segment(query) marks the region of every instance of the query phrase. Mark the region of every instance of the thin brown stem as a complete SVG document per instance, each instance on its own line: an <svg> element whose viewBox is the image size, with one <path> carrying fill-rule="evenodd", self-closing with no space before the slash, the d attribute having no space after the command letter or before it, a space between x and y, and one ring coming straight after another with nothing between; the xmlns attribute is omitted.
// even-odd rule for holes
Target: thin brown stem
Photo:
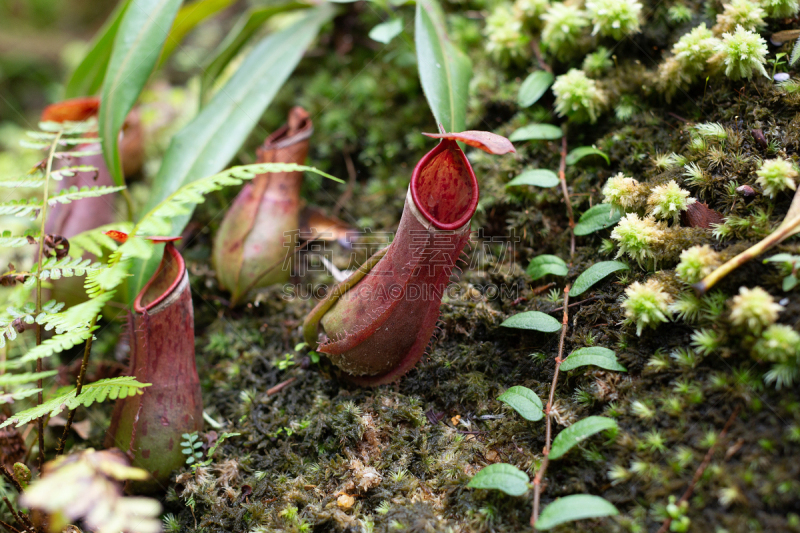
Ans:
<svg viewBox="0 0 800 533"><path fill-rule="evenodd" d="M59 131L56 135L49 150L44 179L41 219L37 258L38 270L36 278L36 316L42 312L42 290L41 275L43 256L49 194L49 186L55 152L63 132ZM37 422L39 453L38 458L38 466L41 473L44 462L44 420L40 417ZM40 377L37 381L38 392L37 397L37 405L41 405L43 401L43 381ZM37 323L36 328L36 345L42 345L42 326ZM36 372L43 372L43 367L41 357L36 359Z"/></svg>
<svg viewBox="0 0 800 533"><path fill-rule="evenodd" d="M91 349L93 337L91 333L86 341L85 348L76 386L76 398L81 394ZM62 435L56 450L56 456L62 455L65 445L74 417L76 409L74 409L69 412ZM96 315L92 320L89 327L90 332L93 330L97 319Z"/></svg>
<svg viewBox="0 0 800 533"><path fill-rule="evenodd" d="M558 174L566 206L569 223L570 235L570 255L571 261L575 253L575 238L574 229L575 225L573 212L565 175L566 169L567 145L566 133L562 138L561 151L561 156Z"/></svg>
<svg viewBox="0 0 800 533"><path fill-rule="evenodd" d="M9 472L7 468L4 464L0 463L0 471L5 478L10 482L19 493L23 493L23 488L16 479L11 472Z"/></svg>
<svg viewBox="0 0 800 533"><path fill-rule="evenodd" d="M737 405L733 412L728 419L719 436L712 446L709 449L700 465L698 467L690 483L678 502L678 504L688 501L701 477L713 458L714 451L718 445L724 438L741 410L741 405ZM657 533L666 533L668 530L672 521L672 517L668 517L663 523Z"/></svg>
<svg viewBox="0 0 800 533"><path fill-rule="evenodd" d="M552 69L544 60L541 51L539 39L533 38L531 42L531 46L540 68L545 71L551 74L553 73Z"/></svg>
<svg viewBox="0 0 800 533"><path fill-rule="evenodd" d="M1 520L0 521L0 526L4 527L6 530L12 533L21 533L20 531L9 524Z"/></svg>
<svg viewBox="0 0 800 533"><path fill-rule="evenodd" d="M545 447L543 451L544 456L538 471L535 476L533 483L534 487L534 494L533 509L530 521L532 528L538 519L539 515L539 507L542 488L542 482L548 466L552 432L552 411L554 403L554 398L560 369L563 359L565 340L568 327L569 293L570 287L568 284L564 289L564 303L561 333L559 343L558 354L555 360L555 369L547 405L544 410L546 418L546 436Z"/></svg>
<svg viewBox="0 0 800 533"><path fill-rule="evenodd" d="M28 518L24 515L15 510L10 502L6 496L2 498L9 510L14 519L26 530L33 529L33 526Z"/></svg>
<svg viewBox="0 0 800 533"><path fill-rule="evenodd" d="M268 396L275 394L279 392L293 383L297 379L296 377L292 377L274 386L267 391Z"/></svg>

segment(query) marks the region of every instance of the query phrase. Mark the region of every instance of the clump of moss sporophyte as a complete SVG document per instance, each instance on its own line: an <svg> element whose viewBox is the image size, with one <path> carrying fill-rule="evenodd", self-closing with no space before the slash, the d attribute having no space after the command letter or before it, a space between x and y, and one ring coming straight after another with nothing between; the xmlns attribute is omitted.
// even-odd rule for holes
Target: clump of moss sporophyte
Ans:
<svg viewBox="0 0 800 533"><path fill-rule="evenodd" d="M556 96L555 108L559 116L566 116L576 122L587 122L595 123L599 115L606 107L608 100L607 94L598 85L596 81L588 78L582 70L572 69L565 74L557 77L551 89Z"/></svg>
<svg viewBox="0 0 800 533"><path fill-rule="evenodd" d="M597 50L586 55L582 64L582 69L589 77L598 77L602 75L614 65L611 59L612 52L601 45Z"/></svg>
<svg viewBox="0 0 800 533"><path fill-rule="evenodd" d="M717 21L716 25L712 28L715 34L719 34L732 31L740 26L747 30L758 30L763 28L766 24L764 20L765 12L759 4L750 0L733 0L727 4L723 4L723 13L717 15L716 19Z"/></svg>
<svg viewBox="0 0 800 533"><path fill-rule="evenodd" d="M526 58L529 53L529 46L530 38L523 30L523 22L515 16L509 4L499 4L487 18L484 33L488 40L487 51L502 62L514 61Z"/></svg>
<svg viewBox="0 0 800 533"><path fill-rule="evenodd" d="M781 192L787 189L796 190L796 180L799 174L797 168L792 162L779 158L764 161L756 172L757 176L757 184L762 187L765 194L772 198Z"/></svg>
<svg viewBox="0 0 800 533"><path fill-rule="evenodd" d="M611 234L611 238L618 242L619 250L616 257L626 255L640 264L656 258L656 247L663 243L666 229L665 223L657 221L652 217L641 218L635 213L630 213L621 219Z"/></svg>
<svg viewBox="0 0 800 533"><path fill-rule="evenodd" d="M681 188L673 179L666 184L660 185L652 188L647 200L647 209L648 213L657 219L678 221L681 212L686 210L689 206L695 203L696 199L690 197L690 192Z"/></svg>
<svg viewBox="0 0 800 533"><path fill-rule="evenodd" d="M730 320L735 325L746 329L750 333L757 335L765 328L777 322L778 314L785 308L776 302L770 294L760 287L753 288L741 287L738 295L734 296L731 302Z"/></svg>
<svg viewBox="0 0 800 533"><path fill-rule="evenodd" d="M800 10L800 1L796 0L762 0L762 5L765 9L769 17L776 18L787 18L796 16Z"/></svg>
<svg viewBox="0 0 800 533"><path fill-rule="evenodd" d="M715 48L720 41L713 34L703 23L682 36L672 47L672 55L659 65L657 82L658 86L669 100L679 88L686 88L697 79L697 77L707 69L707 62L714 52Z"/></svg>
<svg viewBox="0 0 800 533"><path fill-rule="evenodd" d="M640 336L645 327L655 328L659 323L669 322L669 306L673 299L660 282L653 278L644 283L635 282L625 289L625 299L622 303L627 322L636 325L637 335Z"/></svg>
<svg viewBox="0 0 800 533"><path fill-rule="evenodd" d="M667 16L670 21L676 24L687 22L691 20L694 14L691 8L683 4L676 4L667 9Z"/></svg>
<svg viewBox="0 0 800 533"><path fill-rule="evenodd" d="M722 40L715 48L715 54L708 60L720 68L724 67L725 76L733 80L752 77L754 73L759 73L766 77L770 77L764 67L766 62L767 46L766 41L756 33L737 26L735 33L723 33Z"/></svg>
<svg viewBox="0 0 800 533"><path fill-rule="evenodd" d="M616 40L621 40L627 35L640 32L640 13L643 5L637 0L587 0L586 5L587 13L594 27L592 33L594 35L608 36Z"/></svg>
<svg viewBox="0 0 800 533"><path fill-rule="evenodd" d="M681 252L680 261L675 269L677 277L687 284L693 284L698 282L712 272L715 268L721 264L719 254L706 244L702 246L694 246Z"/></svg>
<svg viewBox="0 0 800 533"><path fill-rule="evenodd" d="M645 197L642 188L637 180L633 178L625 176L621 171L607 181L602 191L604 198L604 203L610 204L614 209L624 213L637 210L642 207Z"/></svg>
<svg viewBox="0 0 800 533"><path fill-rule="evenodd" d="M539 27L541 24L541 16L546 12L550 5L549 0L516 0L513 7L514 14L518 19L523 21L530 27Z"/></svg>
<svg viewBox="0 0 800 533"><path fill-rule="evenodd" d="M584 28L589 25L585 12L577 7L558 2L550 5L545 14L540 17L544 22L541 37L541 42L547 53L560 59L566 59L578 54L578 42L582 35Z"/></svg>
<svg viewBox="0 0 800 533"><path fill-rule="evenodd" d="M772 363L772 367L764 376L765 382L773 384L779 389L790 386L797 381L800 374L800 334L787 325L775 324L764 331L763 335L753 346L751 353L752 357L760 361Z"/></svg>

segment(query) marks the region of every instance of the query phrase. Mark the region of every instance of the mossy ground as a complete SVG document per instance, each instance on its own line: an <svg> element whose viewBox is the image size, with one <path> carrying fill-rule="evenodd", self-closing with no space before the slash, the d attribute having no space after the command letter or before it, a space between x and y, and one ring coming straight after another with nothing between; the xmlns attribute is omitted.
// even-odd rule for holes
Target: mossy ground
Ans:
<svg viewBox="0 0 800 533"><path fill-rule="evenodd" d="M495 158L471 153L483 192L475 223L491 253L456 280L462 296L444 299L438 336L415 369L396 384L370 389L351 387L324 359L317 365L293 348L301 339L300 326L313 301L284 299L281 287L263 291L256 304L230 311L207 266L215 215L236 191L211 200L198 214L196 227L207 227L186 251L194 270L198 357L207 411L229 431L242 433L224 443L210 467L181 475L166 504L188 531L521 531L528 528L532 494L521 497L465 488L472 474L491 462L507 462L534 474L544 445L544 423L528 423L495 399L511 385L524 385L547 397L558 346L557 336L501 329L498 325L510 315L527 310L555 311L562 305L539 287L553 281L557 290L599 259L610 228L580 239L567 277L530 281L523 271L531 257L548 252L569 260L568 222L560 189L504 189L504 184L524 168L558 168L559 148L554 142L517 143L518 156ZM558 420L566 424L595 413L616 418L620 428L615 438L593 437L549 468L543 502L574 493L600 494L618 506L620 517L564 525L563 531L656 531L670 495L680 496L732 411L742 409L696 488L688 509L692 531L797 531L800 526L800 407L796 388L777 390L761 380L766 368L749 358L747 347L754 341L727 323L725 301L743 285L764 287L786 306L779 322L800 327L798 292L782 293L778 269L753 261L721 282L709 316L698 324L718 330L726 339L718 352L704 357L691 350L690 335L697 325L677 320L636 336L635 327L625 323L619 300L627 284L657 275L676 295L682 288L673 271L680 251L694 244L710 244L728 258L765 235L782 220L792 196L747 201L729 193L729 183L754 185L757 160L781 153L790 157L800 151L800 105L766 79L732 83L716 78L667 104L646 88L645 49L664 49L678 30L661 21L616 51L620 62L604 79L612 93L633 95L636 110L626 122L607 115L595 126L568 126L569 147L595 144L611 156L611 165L589 158L566 171L574 208L579 213L603 200L599 192L607 178L620 170L651 186L673 179L684 184L683 167L660 171L652 162L657 153L675 152L705 164L718 160L703 186L688 187L699 200L725 215L745 219L723 243L703 229L683 228L664 249L655 274L638 267L597 284L571 312L565 350L592 345L613 348L629 373L581 369L562 376L556 393ZM340 213L350 224L391 231L399 219L411 167L430 145L417 133L434 128L415 82L411 48L401 39L370 54L347 51L304 62L263 123L270 130L292 103L307 106L316 122L310 162L346 177L345 157L352 157L358 174L352 196ZM547 118L544 105L520 112L514 100L524 68L497 66L488 58L477 58L470 126L506 134L527 123ZM732 135L700 152L689 150L688 123L719 122ZM344 188L315 182L304 187L308 202L331 207ZM337 26L355 34L368 17L338 19ZM463 43L475 38L468 20L454 20ZM490 283L515 288L494 299L483 293ZM762 149L749 131L761 128L771 146ZM266 390L292 377L296 381L270 396ZM501 258L502 242L516 239L512 252ZM309 275L314 283L332 283L324 273ZM282 370L278 364L288 352L295 364ZM792 240L777 250L798 253ZM344 262L348 253L338 248L333 257Z"/></svg>

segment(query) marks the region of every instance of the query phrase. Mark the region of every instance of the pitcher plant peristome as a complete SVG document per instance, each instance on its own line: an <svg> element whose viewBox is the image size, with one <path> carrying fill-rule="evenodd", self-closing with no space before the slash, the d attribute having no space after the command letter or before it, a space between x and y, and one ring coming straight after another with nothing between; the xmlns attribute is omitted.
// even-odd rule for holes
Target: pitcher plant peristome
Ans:
<svg viewBox="0 0 800 533"><path fill-rule="evenodd" d="M455 263L469 238L471 219L477 207L479 196L478 183L471 166L457 140L493 154L515 152L508 139L488 132L468 131L460 133L424 134L442 141L422 158L413 171L402 217L394 240L389 246L375 254L348 278L332 289L307 317L304 324L304 337L311 347L324 354L345 373L347 379L362 385L378 385L396 380L411 369L421 358L434 332L443 293L448 283Z"/></svg>

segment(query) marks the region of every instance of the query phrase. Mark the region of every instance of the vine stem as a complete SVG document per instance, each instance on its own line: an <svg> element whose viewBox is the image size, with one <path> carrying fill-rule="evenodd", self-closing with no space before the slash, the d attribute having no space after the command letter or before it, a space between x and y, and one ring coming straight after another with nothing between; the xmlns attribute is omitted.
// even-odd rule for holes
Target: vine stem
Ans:
<svg viewBox="0 0 800 533"><path fill-rule="evenodd" d="M91 321L89 328L90 334L86 341L83 357L77 381L75 398L77 398L81 393L92 345L93 336L91 333L96 324L97 316L96 314ZM56 456L62 455L66 442L74 417L75 411L78 409L74 409L69 412L62 435L56 450Z"/></svg>
<svg viewBox="0 0 800 533"><path fill-rule="evenodd" d="M569 294L570 288L568 284L564 289L564 302L561 333L559 343L558 354L555 360L555 370L551 385L548 401L544 411L546 416L546 436L545 447L543 451L544 456L542 462L533 482L534 488L534 494L533 509L530 521L530 524L533 528L539 516L539 507L542 483L545 474L549 463L549 455L551 446L552 426L552 412L554 401L555 392L558 380L560 367L563 361L564 346L568 324Z"/></svg>
<svg viewBox="0 0 800 533"><path fill-rule="evenodd" d="M565 172L566 170L567 144L566 132L564 132L564 136L562 138L559 169L558 175L566 206L569 223L570 233L570 255L571 261L574 256L576 247L574 229L575 225L570 196L568 191Z"/></svg>
<svg viewBox="0 0 800 533"><path fill-rule="evenodd" d="M47 161L44 182L43 200L37 258L38 270L36 281L36 316L42 312L42 290L41 275L43 257L45 233L49 195L49 186L55 152L63 132L61 129L56 134L49 151ZM41 473L44 462L44 421L42 417L37 420L38 442L39 449L38 458L38 468ZM43 401L43 379L39 378L36 383L39 390L37 397L37 405L41 405ZM36 345L42 345L42 326L37 323L35 328L36 334ZM36 359L36 372L42 372L43 367L41 358Z"/></svg>
<svg viewBox="0 0 800 533"><path fill-rule="evenodd" d="M679 505L689 499L693 493L694 489L711 461L715 450L717 446L724 438L741 410L741 403L734 410L728 419L719 436L712 446L709 449L700 465L698 467L688 487L678 502ZM667 517L660 528L657 533L666 533L668 530L672 521L672 517Z"/></svg>

